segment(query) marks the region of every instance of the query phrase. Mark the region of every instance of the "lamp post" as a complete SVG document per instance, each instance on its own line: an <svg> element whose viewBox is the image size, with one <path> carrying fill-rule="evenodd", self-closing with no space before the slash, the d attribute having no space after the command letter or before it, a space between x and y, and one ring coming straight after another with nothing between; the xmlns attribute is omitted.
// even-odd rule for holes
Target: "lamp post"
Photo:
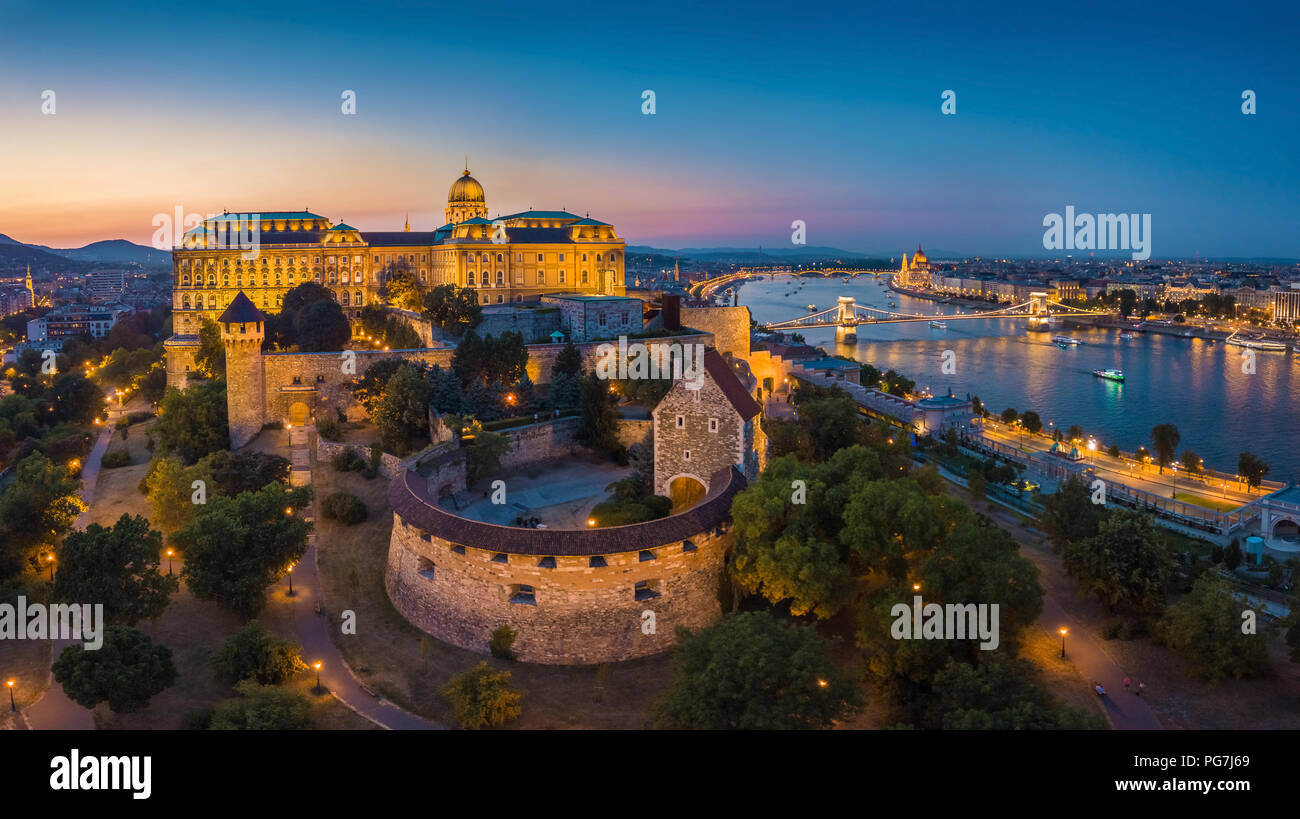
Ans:
<svg viewBox="0 0 1300 819"><path fill-rule="evenodd" d="M174 552L172 548L167 548L166 553L168 560L169 568L168 575L171 576L173 575L173 570L172 559Z"/></svg>
<svg viewBox="0 0 1300 819"><path fill-rule="evenodd" d="M7 686L9 690L9 695L11 703L11 712L16 712L16 706L13 692L16 681L12 678L7 681Z"/></svg>
<svg viewBox="0 0 1300 819"><path fill-rule="evenodd" d="M322 661L317 661L313 664L316 674L316 684L314 690L315 693L319 694L321 690L320 679L320 670L322 667Z"/></svg>
<svg viewBox="0 0 1300 819"><path fill-rule="evenodd" d="M292 576L294 568L294 564L290 564L287 570L288 584L289 586L287 596L295 596L292 581Z"/></svg>
<svg viewBox="0 0 1300 819"><path fill-rule="evenodd" d="M1065 660L1066 657L1066 636L1069 630L1065 627L1060 627L1059 632L1061 635L1061 652L1060 657Z"/></svg>
<svg viewBox="0 0 1300 819"><path fill-rule="evenodd" d="M50 573L50 582L53 583L55 579L54 574L54 556L52 552L46 555Z"/></svg>

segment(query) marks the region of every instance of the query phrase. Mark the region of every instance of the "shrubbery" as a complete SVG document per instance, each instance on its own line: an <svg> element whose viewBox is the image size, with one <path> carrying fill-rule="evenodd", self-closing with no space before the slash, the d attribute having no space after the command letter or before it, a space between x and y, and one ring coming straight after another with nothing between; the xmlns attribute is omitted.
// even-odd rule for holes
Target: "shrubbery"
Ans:
<svg viewBox="0 0 1300 819"><path fill-rule="evenodd" d="M102 457L101 464L102 467L108 469L124 467L131 464L131 460L130 453L126 450L121 449L108 452Z"/></svg>
<svg viewBox="0 0 1300 819"><path fill-rule="evenodd" d="M341 472L357 471L366 469L367 465L366 461L352 449L348 448L334 455L331 459L331 464L336 471Z"/></svg>
<svg viewBox="0 0 1300 819"><path fill-rule="evenodd" d="M345 493L333 493L322 500L322 512L326 518L337 520L346 525L354 525L363 521L367 518L368 512L366 505L356 496Z"/></svg>

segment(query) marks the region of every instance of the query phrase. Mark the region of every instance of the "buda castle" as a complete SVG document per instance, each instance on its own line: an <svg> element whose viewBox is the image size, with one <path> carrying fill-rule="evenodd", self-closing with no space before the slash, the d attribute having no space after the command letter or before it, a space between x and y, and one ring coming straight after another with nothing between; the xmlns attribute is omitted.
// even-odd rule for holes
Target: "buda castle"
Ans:
<svg viewBox="0 0 1300 819"><path fill-rule="evenodd" d="M177 336L196 336L204 318L216 320L241 291L264 313L277 313L286 292L309 280L329 288L348 316L357 319L363 306L380 302L380 288L395 271L408 270L425 289L446 283L475 289L483 305L535 301L545 293L561 292L594 295L624 295L624 242L607 223L563 211L530 210L489 219L483 186L466 169L450 188L445 211L446 224L431 231L412 231L408 219L403 231L364 231L305 210L216 215L185 234L174 252L173 326ZM252 240L252 246L229 240L242 233Z"/></svg>

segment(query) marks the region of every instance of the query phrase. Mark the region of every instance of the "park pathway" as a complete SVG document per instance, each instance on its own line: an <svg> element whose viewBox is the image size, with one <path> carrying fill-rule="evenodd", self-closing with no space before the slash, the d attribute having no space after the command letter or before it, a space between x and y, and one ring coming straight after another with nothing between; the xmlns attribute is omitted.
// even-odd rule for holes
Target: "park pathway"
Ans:
<svg viewBox="0 0 1300 819"><path fill-rule="evenodd" d="M1066 628L1066 657L1076 668L1090 689L1097 682L1108 692L1097 700L1101 710L1112 727L1118 730L1160 730L1162 726L1148 701L1149 693L1142 696L1124 690L1122 680L1131 676L1134 690L1141 679L1137 675L1124 671L1104 649L1096 633L1096 618L1088 618L1076 609L1087 601L1079 601L1070 590L1074 586L1064 577L1058 561L1048 548L1044 549L1045 535L1037 530L1023 524L1011 514L994 506L989 514L999 525L1008 530L1022 547L1021 554L1034 562L1038 567L1044 592L1042 612L1038 622L1048 633L1058 635L1060 627ZM1076 611L1069 610L1062 600L1068 600Z"/></svg>
<svg viewBox="0 0 1300 819"><path fill-rule="evenodd" d="M72 701L54 679L51 671L46 690L42 697L24 710L27 724L34 730L92 730L96 728L92 711ZM74 524L74 529L85 528L103 456L112 438L115 414L110 411L110 417L86 460L82 472L82 489L81 496L87 507ZM56 659L65 648L77 642L73 640L58 640L52 644L51 659Z"/></svg>
<svg viewBox="0 0 1300 819"><path fill-rule="evenodd" d="M314 527L308 538L308 548L292 574L294 595L290 598L281 592L276 595L280 602L289 605L295 634L303 650L303 659L310 665L318 661L323 664L319 672L320 684L347 707L385 729L396 730L426 730L444 727L406 711L384 700L357 679L330 637L331 620L325 613L317 564L317 534ZM310 427L294 426L289 431L291 471L290 482L295 486L310 484L314 460L311 443L314 430ZM306 519L313 521L321 500L314 498L311 511L305 514ZM337 617L333 627L339 627Z"/></svg>

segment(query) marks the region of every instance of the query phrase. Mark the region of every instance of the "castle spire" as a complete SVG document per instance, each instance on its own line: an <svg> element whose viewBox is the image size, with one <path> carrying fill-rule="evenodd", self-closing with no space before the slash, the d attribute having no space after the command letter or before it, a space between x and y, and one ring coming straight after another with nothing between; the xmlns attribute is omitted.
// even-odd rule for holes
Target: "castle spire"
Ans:
<svg viewBox="0 0 1300 819"><path fill-rule="evenodd" d="M404 228L404 232L410 232L409 216L409 212L407 212L406 217Z"/></svg>

